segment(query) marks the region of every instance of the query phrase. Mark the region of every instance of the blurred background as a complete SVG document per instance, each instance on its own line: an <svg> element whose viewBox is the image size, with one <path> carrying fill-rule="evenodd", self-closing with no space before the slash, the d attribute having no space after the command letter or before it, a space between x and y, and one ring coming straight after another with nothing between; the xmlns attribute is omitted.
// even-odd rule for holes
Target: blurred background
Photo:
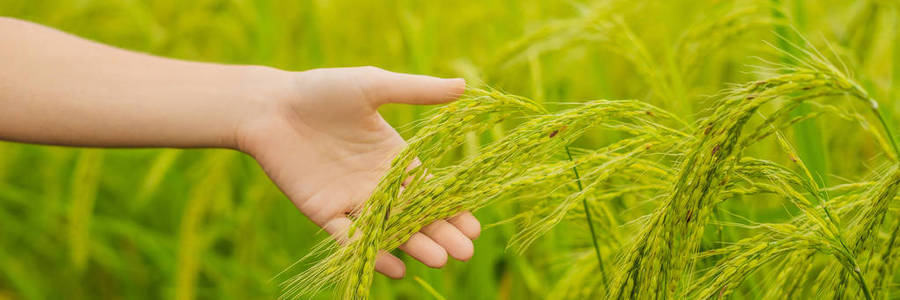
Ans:
<svg viewBox="0 0 900 300"><path fill-rule="evenodd" d="M897 50L897 4L890 1L624 1L489 0L471 1L353 0L0 0L0 14L39 23L110 45L172 58L233 64L257 64L292 70L326 67L373 65L394 71L466 78L472 86L486 85L541 101L575 102L590 99L642 99L691 119L708 107L708 97L732 84L757 78L748 65L760 63L756 56L778 61L778 53L764 42L792 27L821 46L826 39L869 91L888 105L893 125ZM0 143L0 299L95 299L99 298L254 299L278 297L278 280L273 278L327 236L294 208L248 156L229 150L130 149L100 150ZM568 249L584 246L584 240L565 233L568 225L561 225L521 256L506 252L506 242L515 229L515 224L490 225L508 216L509 207L490 207L476 213L487 229L476 242L476 255L469 263L451 262L443 270L432 270L407 257L407 279L397 280L376 277L373 299L427 299L434 296L425 285L449 299L543 299L571 261ZM801 153L821 153L817 169L824 174L863 177L875 146L838 128L826 127L818 120L801 124ZM632 31L637 45L614 47L588 39L590 33L565 31L542 37L539 32L562 21L588 17L613 20ZM409 137L415 130L404 126L428 114L431 108L394 105L382 109L387 120ZM708 24L732 31L720 44L694 44L688 42ZM746 7L754 8L740 23L717 24L713 21ZM696 61L656 78L655 72L686 56ZM762 219L783 207L764 203L749 209ZM597 133L578 142L587 148L616 138ZM770 154L778 145L765 143L753 151ZM478 140L470 147L456 150L461 157L477 151ZM682 69L695 74L681 79ZM326 290L318 297L331 298ZM569 34L557 42L551 38Z"/></svg>

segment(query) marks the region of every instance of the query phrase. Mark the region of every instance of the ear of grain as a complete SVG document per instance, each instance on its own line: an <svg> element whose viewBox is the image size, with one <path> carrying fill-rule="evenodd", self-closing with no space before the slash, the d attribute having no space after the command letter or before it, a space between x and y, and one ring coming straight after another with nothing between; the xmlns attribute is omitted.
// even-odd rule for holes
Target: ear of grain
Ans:
<svg viewBox="0 0 900 300"><path fill-rule="evenodd" d="M355 221L354 228L360 231L358 238L318 263L311 269L287 282L291 296L309 293L310 285L326 284L333 279L344 291L344 297L359 299L367 298L375 252L380 249L389 250L394 249L424 226L436 220L447 218L463 210L476 210L494 201L510 189L527 184L535 176L526 171L548 159L591 127L608 122L624 128L630 130L671 134L672 130L647 120L659 116L667 116L664 112L636 101L597 101L555 114L537 115L516 128L500 140L486 147L478 155L465 159L453 167L433 169L430 165L444 154L438 150L462 143L469 122L455 122L456 118L474 118L472 112L460 111L458 106L470 108L491 105L492 101L512 101L539 108L529 111L541 113L545 111L529 101L520 100L516 97L494 93L476 92L472 102L464 100L442 109L447 114L438 114L411 139L408 147L394 161L391 168ZM415 156L421 158L424 164L407 175L406 167ZM400 194L399 185L407 176L411 176L412 180ZM424 177L424 169L434 170L434 178ZM563 215L572 205L561 205L559 215ZM554 172L568 172L572 165L558 165L565 168ZM433 138L438 133L452 137L437 140ZM634 147L633 154L647 150L642 146ZM611 173L617 168L603 167L598 169ZM615 120L625 120L632 123L621 123ZM603 178L589 173L589 177Z"/></svg>
<svg viewBox="0 0 900 300"><path fill-rule="evenodd" d="M739 142L743 127L751 115L762 105L776 99L785 99L798 102L807 101L831 95L851 94L864 101L870 101L862 90L823 58L807 50L799 50L807 57L798 59L808 68L793 68L791 73L752 83L736 89L722 97L714 108L711 115L702 121L695 136L695 142L682 164L678 179L672 186L669 197L651 217L629 251L625 254L619 274L614 279L611 292L611 297L665 298L678 293L684 288L680 285L684 275L692 273L693 261L690 254L696 252L707 219L735 164L740 158L742 149ZM822 228L843 245L839 231L834 223L817 218ZM854 270L856 264L850 255L840 255L842 263ZM811 209L813 204L805 201L799 204ZM800 194L790 199L805 199Z"/></svg>
<svg viewBox="0 0 900 300"><path fill-rule="evenodd" d="M359 213L348 236L352 240L342 248L325 242L306 258L321 257L312 267L285 282L286 298L308 295L326 286L337 285L343 298L367 299L371 283L376 252L394 249L429 222L503 201L527 208L508 220L523 227L509 244L520 252L558 224L573 216L596 217L611 232L608 237L590 236L597 263L570 269L566 279L592 286L576 290L571 283L557 283L556 289L571 289L560 298L604 295L611 298L723 297L736 291L752 273L771 264L784 266L778 277L784 293L766 293L779 298L812 293L798 286L811 284L840 296L849 287L869 298L871 275L859 260L875 254L859 254L886 213L885 202L895 191L888 178L829 187L818 178L827 171L819 164L806 162L781 131L825 115L859 123L892 160L900 154L876 100L804 40L804 46L788 42L778 50L794 64L772 66L777 72L713 96L715 104L696 121L688 123L663 110L639 101L590 101L559 112L551 112L535 101L490 90L471 90L463 100L446 106L416 126L420 127ZM496 62L503 67L528 59L538 98L544 98L538 54L581 41L608 43L613 51L626 58L646 80L654 99L665 99L665 103L686 103L691 76L684 71L698 62L702 45L718 45L741 32L774 23L756 8L738 9L679 40L677 50L658 58L622 18L610 21L581 18L551 25L511 46ZM772 194L801 212L788 223L741 224L717 222L711 217L718 205L734 197ZM657 208L649 215L627 225L638 229L633 237L616 231L617 222L605 203L617 197L645 197ZM629 137L595 150L583 150L560 160L560 152L591 128L619 131ZM721 230L731 225L760 232L723 247L701 250L706 225L712 222ZM794 162L788 165L744 156L745 149L771 137L781 146L781 154ZM498 120L525 114L527 119L492 143L478 146L476 135L491 129ZM829 101L844 96L869 107L881 127L868 126L868 117ZM612 281L586 277L587 272L605 269L604 257L621 252ZM833 279L808 275L813 262L840 275ZM466 145L466 156L443 165L447 150ZM888 250L872 263L872 269L880 270L893 254ZM424 164L408 172L405 168L416 157ZM671 108L683 116L692 112L685 105ZM700 262L711 268L700 272L694 267ZM860 214L849 213L866 205L873 205ZM409 178L410 182L400 194L400 183ZM599 239L609 239L610 246L600 246ZM729 28L718 36L713 28ZM775 111L767 117L762 111L771 108ZM671 53L685 54L675 60ZM872 243L894 243L875 239ZM572 170L579 174L573 181Z"/></svg>

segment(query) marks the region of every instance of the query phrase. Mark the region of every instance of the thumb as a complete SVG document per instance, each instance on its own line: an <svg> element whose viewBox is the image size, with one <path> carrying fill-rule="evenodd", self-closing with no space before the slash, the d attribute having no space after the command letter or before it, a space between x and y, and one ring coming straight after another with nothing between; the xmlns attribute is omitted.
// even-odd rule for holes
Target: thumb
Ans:
<svg viewBox="0 0 900 300"><path fill-rule="evenodd" d="M462 78L445 79L429 76L397 73L375 68L370 68L372 75L368 76L366 92L375 106L379 106L388 103L400 103L420 105L426 105L446 103L455 100L465 92L465 82Z"/></svg>

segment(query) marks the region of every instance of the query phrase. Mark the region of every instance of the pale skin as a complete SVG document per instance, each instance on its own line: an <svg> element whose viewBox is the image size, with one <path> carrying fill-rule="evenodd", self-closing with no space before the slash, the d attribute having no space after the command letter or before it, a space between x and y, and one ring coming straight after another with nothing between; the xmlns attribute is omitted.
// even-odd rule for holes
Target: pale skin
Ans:
<svg viewBox="0 0 900 300"><path fill-rule="evenodd" d="M427 76L395 73L372 67L317 69L300 72L289 72L266 67L225 65L172 60L118 49L89 41L43 26L8 18L0 19L0 139L17 142L84 147L144 147L223 148L241 151L255 158L273 181L306 217L336 237L342 237L352 223L350 213L368 198L393 157L404 147L405 141L376 111L379 106L388 103L431 105L453 101L466 90L463 79L443 79ZM434 222L412 236L400 249L430 267L441 268L450 257L465 261L473 255L473 241L480 233L480 224L470 212L464 212L452 218ZM381 250L376 261L376 270L392 278L402 278L405 273L404 263L392 254Z"/></svg>

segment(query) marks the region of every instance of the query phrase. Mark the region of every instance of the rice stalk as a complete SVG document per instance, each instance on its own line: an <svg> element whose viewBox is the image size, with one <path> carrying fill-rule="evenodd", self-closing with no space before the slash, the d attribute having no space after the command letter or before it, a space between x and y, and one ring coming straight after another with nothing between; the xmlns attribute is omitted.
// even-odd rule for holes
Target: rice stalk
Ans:
<svg viewBox="0 0 900 300"><path fill-rule="evenodd" d="M201 269L201 258L206 248L206 239L204 235L204 219L217 199L228 199L228 186L223 177L233 154L226 152L219 152L205 160L200 170L204 170L202 178L191 192L190 197L185 206L178 233L178 247L176 255L177 264L175 269L173 299L193 299L196 295L196 286L195 282Z"/></svg>
<svg viewBox="0 0 900 300"><path fill-rule="evenodd" d="M605 286L606 280L606 271L604 267L603 257L600 250L597 239L597 235L595 232L594 225L591 218L591 212L589 208L587 197L582 198L583 207L587 225L589 228L591 239L597 260L598 265L600 269L601 279ZM584 192L584 190L581 178L578 172L577 166L573 166L572 170L578 187L578 192ZM567 145L565 149L568 160L573 162L571 151Z"/></svg>
<svg viewBox="0 0 900 300"><path fill-rule="evenodd" d="M433 287L420 277L416 276L414 279L417 283L421 285L425 290L437 300L446 300L446 298L441 295Z"/></svg>
<svg viewBox="0 0 900 300"><path fill-rule="evenodd" d="M416 125L419 129L395 160L369 200L359 209L344 246L325 241L300 262L319 258L310 268L284 282L285 299L309 295L326 286L337 285L343 299L368 299L376 252L394 249L430 222L500 202L510 202L527 209L509 218L522 226L507 247L520 252L563 220L587 219L595 263L571 268L566 278L593 286L564 293L560 298L605 294L610 298L723 297L735 291L750 274L772 261L788 267L779 276L786 292L766 294L786 298L805 293L797 287L815 278L807 275L818 253L830 257L824 267L841 275L835 280L815 280L824 286L836 287L838 297L851 282L867 298L872 297L866 265L881 269L883 262L862 254L885 215L897 191L890 178L826 187L787 141L780 131L825 114L859 123L892 161L900 153L878 103L858 84L804 40L803 47L788 41L778 49L793 64L771 66L775 74L732 88L713 97L714 104L699 121L687 124L668 112L639 101L590 101L559 112L551 112L536 101L488 90L474 90ZM584 37L610 44L642 73L657 96L682 101L687 98L684 68L698 58L688 55L673 61L670 53L658 61L622 18L611 21L584 18L549 27L515 45L497 60L498 64L515 63L520 55L535 64L535 54ZM765 194L782 199L803 213L787 223L743 226L765 232L737 241L731 245L700 252L706 224L735 225L709 221L718 204L740 196ZM601 246L594 226L614 226L618 221L593 222L612 214L606 202L623 196L645 198L656 210L631 222L640 229L623 247L617 241L629 239L613 228L609 238L615 246ZM717 26L733 27L733 32L709 39L713 45L772 20L758 17L758 9L740 10L684 36L679 51L690 52L703 42L699 34ZM497 140L445 165L447 149L476 147L474 137L508 118L524 120ZM591 128L619 131L629 137L595 150L570 151L569 145ZM770 161L743 156L745 149L773 135L793 165L789 168ZM834 99L848 99L868 106L880 123L880 128L869 127L866 116L848 111ZM620 254L611 281L607 281L604 255L619 249ZM774 107L774 113L756 120L764 107ZM586 270L599 270L599 278L585 278ZM698 262L712 267L701 273L695 269ZM417 158L423 162L418 168L406 169ZM863 213L851 212L865 206ZM571 286L560 282L555 288ZM880 256L890 259L890 251ZM408 181L401 194L401 183Z"/></svg>
<svg viewBox="0 0 900 300"><path fill-rule="evenodd" d="M610 296L614 298L666 298L679 293L683 288L684 274L692 273L693 263L690 254L697 251L702 231L719 194L727 183L736 161L740 158L742 149L740 141L744 124L762 105L777 99L802 102L824 97L849 94L872 105L873 109L877 109L877 102L868 97L862 89L817 53L800 49L805 58L796 57L801 67L783 66L787 73L739 87L723 95L713 109L709 117L701 121L694 143L681 165L678 180L673 183L668 198L651 217L622 260L620 271L614 279ZM820 223L831 236L841 241L837 229L825 222ZM854 269L856 265L849 254L844 253L842 262ZM810 211L809 201L802 201L803 207ZM885 124L886 135L890 134Z"/></svg>
<svg viewBox="0 0 900 300"><path fill-rule="evenodd" d="M360 236L342 248L321 247L334 252L306 271L287 281L288 297L311 293L325 284L335 283L343 289L345 298L364 299L368 296L368 287L371 280L374 255L378 250L391 250L396 248L413 234L432 221L447 218L463 210L476 210L496 200L511 189L526 185L536 179L525 171L549 159L592 126L611 126L620 130L652 133L658 136L669 135L675 131L652 120L671 116L645 103L634 101L594 101L559 113L535 115L500 140L486 147L478 155L465 159L458 164L444 169L434 168L433 162L439 161L443 153L434 149L448 149L447 144L462 143L466 127L473 122L448 122L448 120L475 118L471 111L461 111L453 108L457 106L471 107L490 106L491 101L482 98L487 97L499 102L505 99L519 100L519 105L534 106L533 102L498 94L489 95L482 91L475 91L469 98L454 103L444 108L411 139L407 148L394 160L390 169L355 221L350 237L358 230ZM422 165L407 173L406 168L415 156L422 159ZM399 185L408 177L412 178L403 193L399 193ZM425 169L434 171L432 177L425 176ZM570 171L573 166L569 166L556 172ZM540 114L546 110L532 109ZM486 108L476 112L491 112ZM430 145L425 142L434 142L440 145ZM441 132L441 139L434 139ZM645 148L636 147L636 152ZM348 260L356 263L345 264Z"/></svg>
<svg viewBox="0 0 900 300"><path fill-rule="evenodd" d="M94 205L99 187L104 153L98 150L82 150L79 156L73 174L71 184L71 200L68 213L69 228L69 242L72 266L77 270L84 271L90 256L91 230L94 211Z"/></svg>

